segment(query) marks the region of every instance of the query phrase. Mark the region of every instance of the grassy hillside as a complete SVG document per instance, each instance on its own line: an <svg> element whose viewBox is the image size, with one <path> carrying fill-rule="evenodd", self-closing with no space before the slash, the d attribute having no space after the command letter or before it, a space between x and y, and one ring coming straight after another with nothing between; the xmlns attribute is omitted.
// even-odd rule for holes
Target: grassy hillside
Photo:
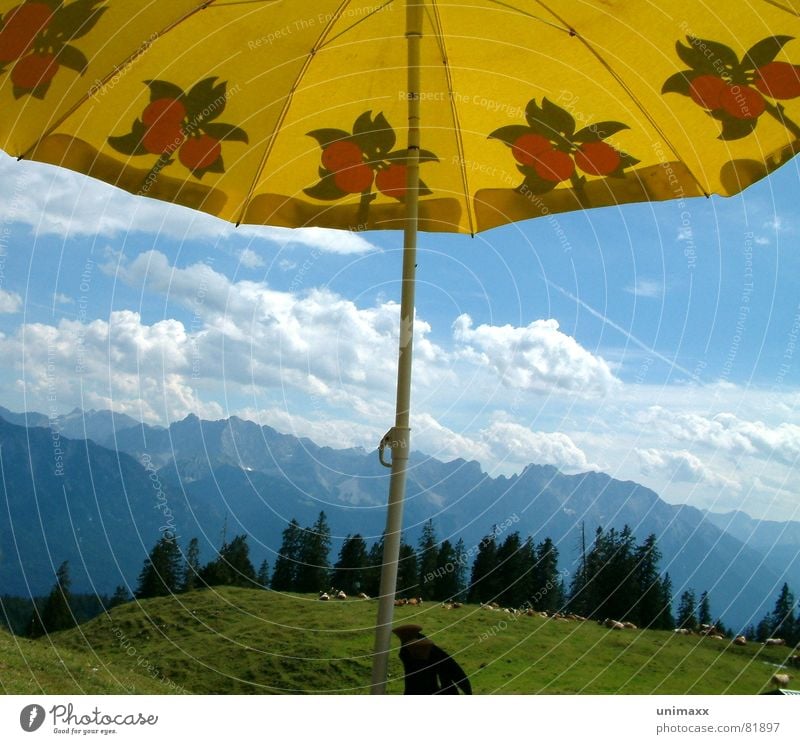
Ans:
<svg viewBox="0 0 800 744"><path fill-rule="evenodd" d="M75 650L49 642L45 639L34 641L13 636L0 628L0 691L4 694L111 694L131 693L156 694L164 692L163 685L140 673L120 672L119 668L112 666L104 667L91 652Z"/></svg>
<svg viewBox="0 0 800 744"><path fill-rule="evenodd" d="M84 691L116 691L216 693L365 693L368 684L376 603L371 601L319 602L312 596L223 588L121 606L79 628L53 636L55 651L45 642L23 642L17 657L36 660L31 678L49 692L66 692L88 683L87 676L108 686L103 689L82 687ZM426 633L456 657L470 675L476 693L624 694L753 694L766 690L771 676L790 651L751 644L742 648L720 641L656 631L610 631L592 622L574 623L527 617L518 618L469 606L449 612L436 605L396 608L396 624L412 621L423 626ZM402 670L397 655L398 642L394 639L390 668L390 693L402 693ZM17 664L17 689L26 679ZM56 665L60 654L66 662L61 672ZM89 665L99 670L87 675Z"/></svg>

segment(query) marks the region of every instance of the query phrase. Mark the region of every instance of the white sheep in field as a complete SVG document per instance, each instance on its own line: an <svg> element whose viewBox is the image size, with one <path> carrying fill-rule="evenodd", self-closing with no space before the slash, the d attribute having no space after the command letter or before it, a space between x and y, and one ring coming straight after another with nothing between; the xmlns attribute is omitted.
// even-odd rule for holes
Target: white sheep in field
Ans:
<svg viewBox="0 0 800 744"><path fill-rule="evenodd" d="M778 688L784 688L788 687L791 677L787 674L775 673L772 677L770 681L774 685Z"/></svg>
<svg viewBox="0 0 800 744"><path fill-rule="evenodd" d="M734 645L742 646L746 645L747 641L745 636L743 635L737 635L733 640Z"/></svg>
<svg viewBox="0 0 800 744"><path fill-rule="evenodd" d="M769 646L784 646L786 643L785 639L779 638L767 638L764 643L764 645Z"/></svg>
<svg viewBox="0 0 800 744"><path fill-rule="evenodd" d="M335 594L337 600L346 600L347 596L345 592L341 590L339 590L336 595Z"/></svg>
<svg viewBox="0 0 800 744"><path fill-rule="evenodd" d="M328 593L324 592L323 592L319 595L318 599L321 601L329 601L330 597Z"/></svg>

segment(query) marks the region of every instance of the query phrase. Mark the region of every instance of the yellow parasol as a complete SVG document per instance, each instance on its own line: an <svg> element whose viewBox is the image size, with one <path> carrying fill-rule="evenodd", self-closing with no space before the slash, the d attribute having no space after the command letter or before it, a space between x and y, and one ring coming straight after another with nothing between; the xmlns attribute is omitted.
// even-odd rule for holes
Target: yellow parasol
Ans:
<svg viewBox="0 0 800 744"><path fill-rule="evenodd" d="M800 141L800 11L797 0L677 0L661 5L639 0L313 0L169 0L0 0L0 147L12 155L67 167L138 194L182 204L236 223L363 230L403 228L405 235L396 421L380 446L380 459L392 469L372 690L384 692L408 455L416 235L418 230L475 233L498 225L557 212L634 202L735 194L793 157Z"/></svg>

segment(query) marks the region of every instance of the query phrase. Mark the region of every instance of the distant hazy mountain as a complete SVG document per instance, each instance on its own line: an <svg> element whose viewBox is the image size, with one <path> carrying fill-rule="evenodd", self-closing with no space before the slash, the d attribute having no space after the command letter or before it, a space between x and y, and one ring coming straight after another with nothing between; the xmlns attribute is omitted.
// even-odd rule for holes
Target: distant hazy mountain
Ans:
<svg viewBox="0 0 800 744"><path fill-rule="evenodd" d="M326 512L335 537L331 558L334 562L344 535L359 532L370 541L382 533L389 472L379 464L376 454L359 449L335 450L236 418L205 422L192 415L166 429L144 425L120 426L121 419L106 412L91 412L93 439L119 452L80 440L66 443L63 478L53 476L53 431L40 428L25 430L0 421L0 443L6 478L3 497L13 506L11 529L0 504L0 592L26 593L23 570L34 593L45 592L52 582L52 565L70 559L78 588L111 591L123 575L134 583L144 556L159 537L166 509L183 544L192 536L200 537L206 558L224 537L247 532L255 563L265 558L273 565L281 532L292 517L309 526L321 509ZM751 530L756 537L747 543L741 516L734 527L691 507L669 505L646 487L595 473L568 476L549 466L528 466L519 476L490 478L477 463L458 460L446 463L413 453L404 518L408 539L415 543L422 524L432 517L439 539L462 540L470 552L495 523L541 540L550 535L561 549L561 569L572 570L577 558L582 525L589 544L596 528L630 525L640 542L651 532L656 533L663 556L660 566L671 574L676 598L684 587L710 591L713 612L738 628L761 617L772 605L784 579L800 592L800 565L786 571L787 563L773 552L763 553L766 527ZM99 520L114 526L113 537L106 541ZM17 544L22 546L22 560L14 559Z"/></svg>
<svg viewBox="0 0 800 744"><path fill-rule="evenodd" d="M22 426L37 427L49 427L58 431L61 435L74 439L90 439L98 443L113 441L113 435L115 431L138 425L138 421L124 414L116 413L107 410L97 411L93 409L86 411L77 408L67 414L63 414L50 418L46 415L38 412L14 413L0 406L0 417L8 422Z"/></svg>

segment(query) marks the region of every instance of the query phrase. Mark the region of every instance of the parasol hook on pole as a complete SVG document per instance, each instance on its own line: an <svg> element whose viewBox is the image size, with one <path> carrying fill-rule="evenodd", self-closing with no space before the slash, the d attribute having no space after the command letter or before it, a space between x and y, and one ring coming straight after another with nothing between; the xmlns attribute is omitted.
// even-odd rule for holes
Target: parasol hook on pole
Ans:
<svg viewBox="0 0 800 744"><path fill-rule="evenodd" d="M408 53L408 147L406 156L407 176L407 191L404 239L400 331L397 380L395 425L380 442L379 453L380 462L391 469L389 496L374 650L371 694L385 694L398 568L398 564L407 469L410 447L409 411L410 407L417 234L418 229L419 162L420 140L421 43L424 0L406 0L406 33ZM392 450L391 463L386 462L384 457L386 446Z"/></svg>

